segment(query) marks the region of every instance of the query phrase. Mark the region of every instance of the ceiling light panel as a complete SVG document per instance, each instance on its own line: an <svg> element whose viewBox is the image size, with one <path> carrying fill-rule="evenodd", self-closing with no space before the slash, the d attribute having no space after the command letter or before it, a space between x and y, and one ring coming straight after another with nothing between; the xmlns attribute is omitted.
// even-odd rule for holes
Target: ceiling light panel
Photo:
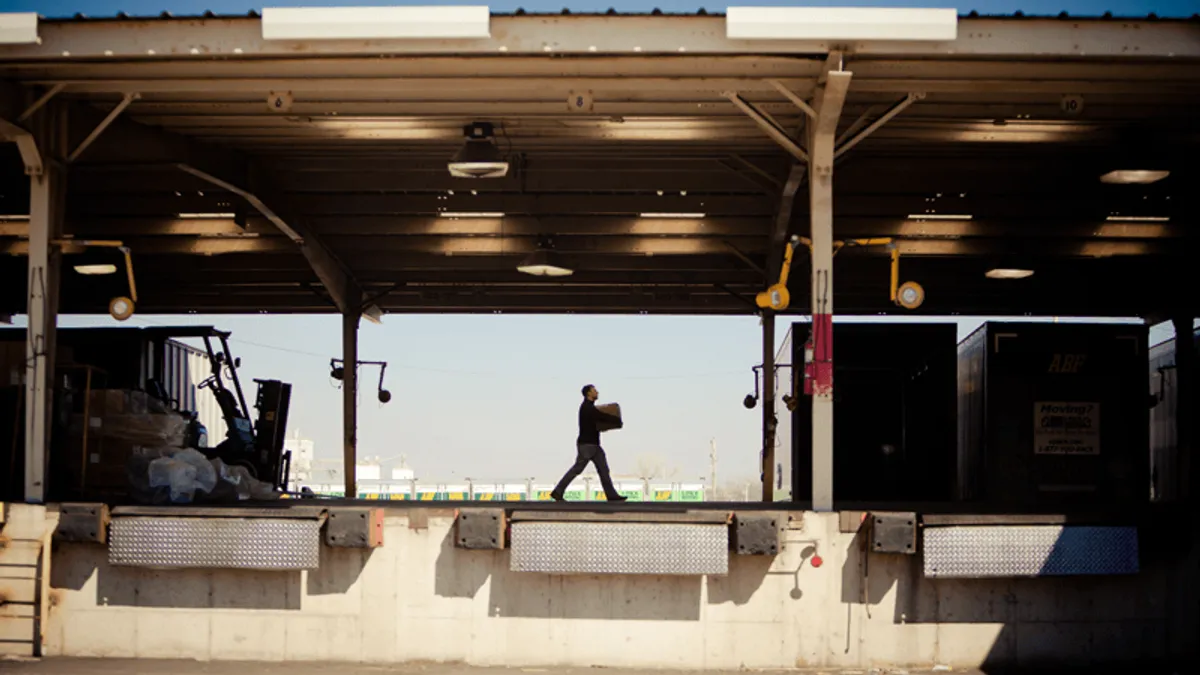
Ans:
<svg viewBox="0 0 1200 675"><path fill-rule="evenodd" d="M484 39L490 37L490 12L488 6L435 7L425 6L405 7L324 7L264 8L262 14L262 34L264 40L303 40Z"/></svg>
<svg viewBox="0 0 1200 675"><path fill-rule="evenodd" d="M940 41L951 41L957 38L957 9L896 8L796 7L728 7L726 18L726 36L730 39L759 40L819 40Z"/></svg>

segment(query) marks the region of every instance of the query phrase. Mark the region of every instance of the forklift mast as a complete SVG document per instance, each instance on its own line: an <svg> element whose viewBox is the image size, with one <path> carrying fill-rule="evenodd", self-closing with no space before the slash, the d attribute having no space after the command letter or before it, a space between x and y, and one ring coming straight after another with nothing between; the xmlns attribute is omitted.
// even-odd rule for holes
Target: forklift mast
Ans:
<svg viewBox="0 0 1200 675"><path fill-rule="evenodd" d="M226 439L206 452L232 466L243 466L250 470L257 479L271 483L277 488L286 489L290 470L290 453L283 450L290 404L291 385L277 380L254 380L258 386L255 407L258 411L257 421L253 425L237 371L241 360L233 358L228 342L228 333L215 333L220 342L220 349L216 350L210 336L203 337L213 374L200 384L201 388L212 390L227 426ZM224 375L226 367L232 388L226 385Z"/></svg>

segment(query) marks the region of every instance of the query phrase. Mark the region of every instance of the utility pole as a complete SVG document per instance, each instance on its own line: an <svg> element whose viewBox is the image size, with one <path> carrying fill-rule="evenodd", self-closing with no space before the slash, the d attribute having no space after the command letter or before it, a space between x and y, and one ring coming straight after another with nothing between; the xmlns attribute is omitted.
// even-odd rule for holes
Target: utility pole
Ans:
<svg viewBox="0 0 1200 675"><path fill-rule="evenodd" d="M717 479L717 464L716 443L715 438L710 440L710 485L715 495L718 488Z"/></svg>

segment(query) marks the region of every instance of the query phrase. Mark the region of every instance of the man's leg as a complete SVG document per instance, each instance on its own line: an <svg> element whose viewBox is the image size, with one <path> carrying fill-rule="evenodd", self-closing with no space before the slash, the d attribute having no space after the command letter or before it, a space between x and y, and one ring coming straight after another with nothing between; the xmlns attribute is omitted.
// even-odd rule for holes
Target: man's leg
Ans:
<svg viewBox="0 0 1200 675"><path fill-rule="evenodd" d="M597 470L600 480L608 501L624 501L628 498L621 496L613 484L610 474L610 470L606 459L606 455L603 449L597 446L591 458Z"/></svg>
<svg viewBox="0 0 1200 675"><path fill-rule="evenodd" d="M551 498L557 501L565 499L565 491L570 485L583 471L586 467L589 460L580 449L577 448L577 455L575 463L566 473L551 493Z"/></svg>

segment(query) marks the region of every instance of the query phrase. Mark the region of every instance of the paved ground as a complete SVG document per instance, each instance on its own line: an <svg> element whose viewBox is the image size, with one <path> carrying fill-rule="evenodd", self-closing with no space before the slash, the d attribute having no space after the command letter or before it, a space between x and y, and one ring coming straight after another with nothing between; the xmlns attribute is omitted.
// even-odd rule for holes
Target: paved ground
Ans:
<svg viewBox="0 0 1200 675"><path fill-rule="evenodd" d="M458 664L409 664L394 666L340 664L215 662L106 659L48 659L40 661L0 661L0 672L4 675L695 675L695 671L677 671L636 669L582 668L493 668L475 667ZM948 671L930 671L897 669L851 670L822 669L779 671L780 675L820 674L825 675L943 675ZM746 675L747 671L705 671L705 675ZM979 671L952 671L952 675L984 675Z"/></svg>
<svg viewBox="0 0 1200 675"><path fill-rule="evenodd" d="M41 661L0 661L0 673L7 675L543 675L695 675L695 671L675 671L642 669L574 668L493 668L475 667L458 664L410 664L393 666L338 664L218 662L202 663L192 661L49 659ZM948 672L954 675L997 675L996 672L975 670L865 669L806 669L774 672L782 675L942 675ZM1148 669L1126 667L1111 671L1099 668L1039 671L1027 671L1028 673L1093 675L1105 672L1172 675L1171 671L1152 671ZM705 671L705 675L744 675L748 672L767 673L771 671Z"/></svg>

